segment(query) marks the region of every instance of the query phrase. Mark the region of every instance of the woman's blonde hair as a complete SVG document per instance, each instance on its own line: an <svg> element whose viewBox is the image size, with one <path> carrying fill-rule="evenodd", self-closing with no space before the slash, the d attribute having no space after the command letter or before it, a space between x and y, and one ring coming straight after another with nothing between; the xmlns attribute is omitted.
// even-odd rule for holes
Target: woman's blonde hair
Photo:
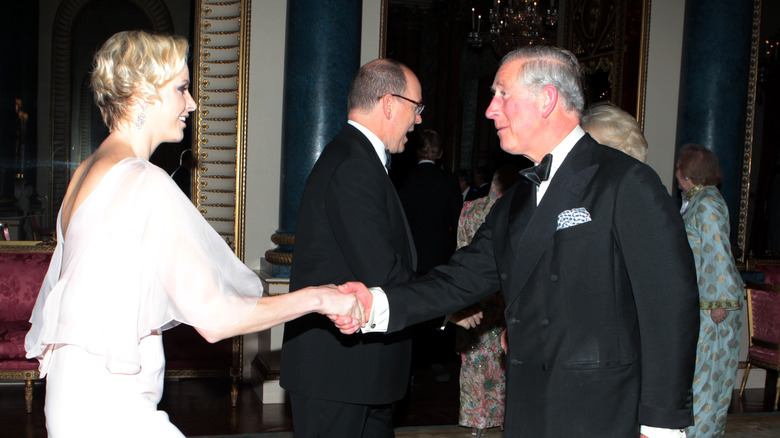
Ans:
<svg viewBox="0 0 780 438"><path fill-rule="evenodd" d="M605 145L622 151L640 161L645 162L647 153L648 144L635 118L615 105L605 102L592 105L583 114L581 120L581 127L597 141Z"/></svg>
<svg viewBox="0 0 780 438"><path fill-rule="evenodd" d="M160 98L158 89L177 75L187 65L188 43L182 36L156 34L141 30L118 32L107 40L95 54L91 76L91 81L95 102L101 112L104 122L111 131L127 119L131 108L136 102L134 95L145 102Z"/></svg>

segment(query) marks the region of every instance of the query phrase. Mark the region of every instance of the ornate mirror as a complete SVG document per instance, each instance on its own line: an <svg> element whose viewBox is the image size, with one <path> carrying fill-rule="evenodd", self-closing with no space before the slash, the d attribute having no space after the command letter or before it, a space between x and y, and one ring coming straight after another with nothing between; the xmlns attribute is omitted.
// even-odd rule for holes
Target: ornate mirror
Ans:
<svg viewBox="0 0 780 438"><path fill-rule="evenodd" d="M746 126L737 235L737 244L742 262L749 262L751 258L764 259L780 259L780 154L775 146L780 140L780 128L775 121L780 113L780 5L776 2L754 0L753 28Z"/></svg>
<svg viewBox="0 0 780 438"><path fill-rule="evenodd" d="M243 256L243 172L248 62L249 1L167 0L43 0L39 2L13 2L8 13L20 19L3 30L6 41L14 41L5 48L5 65L16 65L19 69L4 69L1 91L5 105L1 110L0 132L7 141L0 145L0 240L42 240L52 235L54 221L70 177L78 164L96 148L108 133L93 102L88 80L93 51L110 35L120 30L139 28L187 36L192 46L193 95L199 106L183 142L158 148L151 160L171 174L178 172L176 178L204 215L234 248L239 256Z"/></svg>

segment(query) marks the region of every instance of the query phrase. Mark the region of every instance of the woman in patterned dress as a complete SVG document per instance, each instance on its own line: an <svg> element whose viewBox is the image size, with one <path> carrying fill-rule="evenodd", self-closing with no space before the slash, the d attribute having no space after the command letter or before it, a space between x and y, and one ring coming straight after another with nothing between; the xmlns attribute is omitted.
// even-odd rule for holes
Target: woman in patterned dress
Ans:
<svg viewBox="0 0 780 438"><path fill-rule="evenodd" d="M504 304L502 294L498 292L466 310L463 313L481 312L482 318L480 324L470 330L458 329L456 343L456 348L461 353L462 364L460 374L460 408L459 425L472 428L472 435L482 436L486 429L503 425L504 418L505 378L504 362L505 354L501 344L501 336L507 326L503 316ZM495 172L488 196L465 202L460 216L457 235L457 244L458 248L468 245L495 202L519 177L519 169L513 166L505 166Z"/></svg>
<svg viewBox="0 0 780 438"><path fill-rule="evenodd" d="M676 179L684 194L682 212L689 243L694 253L700 296L700 329L693 387L695 424L686 430L688 438L723 437L729 407L736 377L741 326L741 305L744 289L731 250L729 240L729 213L724 200L716 186L722 177L717 158L714 153L699 145L687 144L682 147L677 162Z"/></svg>

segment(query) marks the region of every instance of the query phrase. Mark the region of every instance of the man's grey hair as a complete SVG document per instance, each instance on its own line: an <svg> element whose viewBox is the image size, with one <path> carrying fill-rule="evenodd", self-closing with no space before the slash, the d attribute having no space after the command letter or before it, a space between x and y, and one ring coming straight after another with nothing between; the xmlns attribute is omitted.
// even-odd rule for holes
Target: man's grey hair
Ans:
<svg viewBox="0 0 780 438"><path fill-rule="evenodd" d="M407 87L406 77L401 62L389 59L379 59L369 62L360 68L353 79L350 88L348 98L348 110L358 110L367 111L372 109L379 99L387 94L404 94Z"/></svg>
<svg viewBox="0 0 780 438"><path fill-rule="evenodd" d="M579 114L583 113L585 102L584 93L582 87L580 68L576 56L567 50L549 46L527 46L515 50L505 55L501 62L501 66L510 61L521 60L525 61L519 74L518 83L536 92L540 91L546 85L554 85L558 91L559 96L563 97L564 106L568 110L574 110Z"/></svg>

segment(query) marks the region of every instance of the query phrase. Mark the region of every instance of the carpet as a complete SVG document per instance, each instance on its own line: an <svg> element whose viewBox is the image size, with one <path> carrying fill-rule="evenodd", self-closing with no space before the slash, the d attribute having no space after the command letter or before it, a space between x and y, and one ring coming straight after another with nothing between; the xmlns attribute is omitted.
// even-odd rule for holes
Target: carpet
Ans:
<svg viewBox="0 0 780 438"><path fill-rule="evenodd" d="M771 437L775 438L780 437L780 415L777 413L765 413L763 414L758 414L731 416L727 419L725 438L762 438Z"/></svg>
<svg viewBox="0 0 780 438"><path fill-rule="evenodd" d="M780 438L780 413L756 414L730 416L727 421L725 438ZM456 426L428 426L426 427L406 427L396 429L395 437L434 438L465 438L472 437L470 429ZM293 434L289 431L279 433L265 433L210 436L194 436L189 438L293 438ZM503 434L498 427L487 431L484 437L495 438L502 438Z"/></svg>
<svg viewBox="0 0 780 438"><path fill-rule="evenodd" d="M454 426L432 426L410 427L395 428L395 436L398 438L406 437L423 438L469 438L473 437L469 428L460 427ZM188 438L293 438L292 432L282 432L280 433L266 433L248 434L226 435L202 436L193 436ZM499 428L495 428L488 430L484 436L491 438L501 438L503 435Z"/></svg>

